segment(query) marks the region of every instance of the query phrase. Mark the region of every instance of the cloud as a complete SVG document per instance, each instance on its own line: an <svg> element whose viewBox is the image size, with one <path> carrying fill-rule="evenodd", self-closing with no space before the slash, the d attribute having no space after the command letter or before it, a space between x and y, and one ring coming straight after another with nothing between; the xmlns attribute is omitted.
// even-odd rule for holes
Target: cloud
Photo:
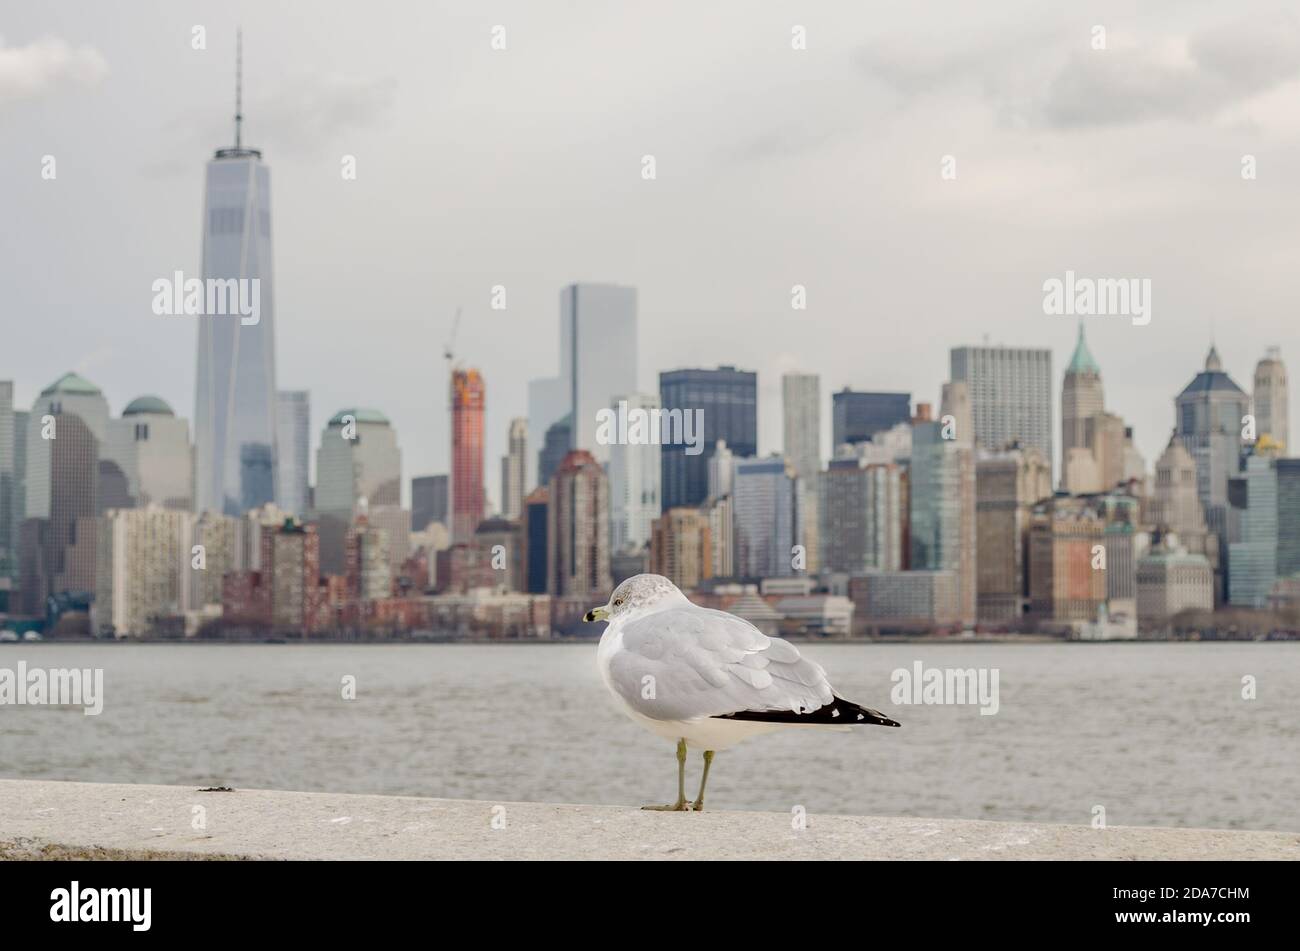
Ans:
<svg viewBox="0 0 1300 951"><path fill-rule="evenodd" d="M1133 48L1076 53L1052 82L1041 105L1040 121L1054 127L1104 126L1165 119L1196 119L1209 117L1300 75L1300 25L1291 14L1245 20L1194 35L1182 44L1182 55L1158 56L1149 50Z"/></svg>
<svg viewBox="0 0 1300 951"><path fill-rule="evenodd" d="M394 79L360 79L335 76L292 79L278 91L274 99L245 109L247 119L246 134L258 135L256 129L274 130L276 146L292 151L309 152L333 142L347 133L377 124L389 110L395 99L397 84Z"/></svg>
<svg viewBox="0 0 1300 951"><path fill-rule="evenodd" d="M1056 43L1026 42L1020 37L1012 48L962 47L939 50L928 44L911 48L895 43L863 47L854 58L861 73L906 98L937 94L955 87L974 87L1004 118L1034 127L1058 129L1113 126L1163 120L1205 119L1300 76L1300 21L1291 13L1247 17L1186 36L1164 36L1137 45L1112 35L1107 50L1092 50L1085 39L1074 35L1069 53L1064 53L1058 34Z"/></svg>
<svg viewBox="0 0 1300 951"><path fill-rule="evenodd" d="M0 36L0 104L37 98L48 93L57 86L70 83L91 86L102 80L109 70L107 62L101 53L89 46L73 47L63 40L51 37L44 38L20 47L6 47Z"/></svg>

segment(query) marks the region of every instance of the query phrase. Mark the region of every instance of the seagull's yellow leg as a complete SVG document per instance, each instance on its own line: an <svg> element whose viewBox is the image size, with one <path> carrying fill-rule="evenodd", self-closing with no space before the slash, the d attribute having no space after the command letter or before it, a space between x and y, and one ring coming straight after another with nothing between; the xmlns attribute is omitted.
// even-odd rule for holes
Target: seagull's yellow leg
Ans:
<svg viewBox="0 0 1300 951"><path fill-rule="evenodd" d="M662 806L642 806L644 810L663 811L688 811L689 807L685 798L684 788L685 766L687 754L687 747L685 739L680 738L677 745L677 757L679 768L678 784L679 788L679 794L676 803Z"/></svg>
<svg viewBox="0 0 1300 951"><path fill-rule="evenodd" d="M703 754L704 765L701 783L698 795L693 805L694 811L702 811L704 802L704 794L709 772L715 753L713 750L705 750Z"/></svg>

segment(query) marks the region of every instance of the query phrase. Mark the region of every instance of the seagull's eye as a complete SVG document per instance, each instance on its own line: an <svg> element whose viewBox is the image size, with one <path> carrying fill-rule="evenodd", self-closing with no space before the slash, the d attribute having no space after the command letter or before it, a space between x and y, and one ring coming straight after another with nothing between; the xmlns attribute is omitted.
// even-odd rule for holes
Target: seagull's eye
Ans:
<svg viewBox="0 0 1300 951"><path fill-rule="evenodd" d="M615 607L622 605L623 601L624 600L620 598L615 600L613 603Z"/></svg>

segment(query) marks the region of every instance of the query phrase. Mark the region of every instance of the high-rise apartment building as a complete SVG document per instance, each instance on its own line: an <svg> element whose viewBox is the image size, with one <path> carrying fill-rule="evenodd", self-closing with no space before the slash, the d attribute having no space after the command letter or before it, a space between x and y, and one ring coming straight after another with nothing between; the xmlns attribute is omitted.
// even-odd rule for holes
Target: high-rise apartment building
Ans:
<svg viewBox="0 0 1300 951"><path fill-rule="evenodd" d="M177 618L196 605L191 565L194 540L195 516L188 511L165 509L155 503L142 508L113 510L101 518L97 528L96 585L95 615L98 628L111 627L116 637L145 636L155 633L165 620Z"/></svg>
<svg viewBox="0 0 1300 951"><path fill-rule="evenodd" d="M591 453L575 449L567 455L553 476L549 488L547 539L548 593L559 597L584 596L598 598L606 596L613 589L609 568L609 486L604 471Z"/></svg>

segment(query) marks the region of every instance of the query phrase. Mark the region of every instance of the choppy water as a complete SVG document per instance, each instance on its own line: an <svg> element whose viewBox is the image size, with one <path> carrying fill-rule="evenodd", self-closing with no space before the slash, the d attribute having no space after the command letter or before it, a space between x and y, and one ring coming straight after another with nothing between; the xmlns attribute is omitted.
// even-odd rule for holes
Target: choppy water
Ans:
<svg viewBox="0 0 1300 951"><path fill-rule="evenodd" d="M710 780L709 803L718 808L953 817L1088 823L1097 804L1105 807L1108 823L1300 830L1300 644L807 645L801 649L824 665L840 692L901 719L903 729L866 728L847 734L800 730L758 738L718 755ZM618 713L597 679L593 645L0 645L0 667L102 667L106 707L97 718L69 708L0 706L0 777L239 786L470 798L633 804L668 801L676 792L672 746L642 731ZM921 661L928 667L998 668L1001 710L985 717L973 706L893 706L890 672ZM357 700L343 701L340 684L347 674L356 677ZM1256 677L1258 698L1241 699L1244 675ZM698 782L699 763L692 757L687 788Z"/></svg>

